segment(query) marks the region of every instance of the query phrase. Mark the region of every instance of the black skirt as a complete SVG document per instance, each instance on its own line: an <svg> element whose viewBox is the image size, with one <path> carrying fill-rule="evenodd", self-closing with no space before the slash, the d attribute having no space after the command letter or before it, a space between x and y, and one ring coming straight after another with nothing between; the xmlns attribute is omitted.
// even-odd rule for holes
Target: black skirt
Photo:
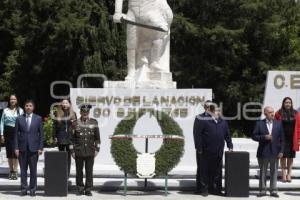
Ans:
<svg viewBox="0 0 300 200"><path fill-rule="evenodd" d="M14 136L15 128L10 126L5 126L4 129L4 137L5 141L6 153L7 158L17 158L15 154L14 143L14 138L15 138Z"/></svg>
<svg viewBox="0 0 300 200"><path fill-rule="evenodd" d="M284 149L283 158L295 158L295 154L296 154L294 150L293 149L293 138L290 136L286 136L285 140Z"/></svg>
<svg viewBox="0 0 300 200"><path fill-rule="evenodd" d="M282 122L285 137L284 146L283 158L295 158L295 151L293 149L293 141L295 125L295 120L290 119L290 117L287 119L283 119Z"/></svg>

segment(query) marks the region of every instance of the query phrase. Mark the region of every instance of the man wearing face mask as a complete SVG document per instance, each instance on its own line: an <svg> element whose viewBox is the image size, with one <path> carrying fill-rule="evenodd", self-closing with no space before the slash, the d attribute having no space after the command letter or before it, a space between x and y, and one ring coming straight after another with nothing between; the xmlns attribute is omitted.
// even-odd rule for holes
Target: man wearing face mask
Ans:
<svg viewBox="0 0 300 200"><path fill-rule="evenodd" d="M197 135L195 143L196 145L197 153L200 154L201 161L200 174L201 191L200 194L204 196L208 196L208 193L218 195L222 195L222 157L223 159L225 140L229 151L233 151L233 146L230 133L229 127L226 121L221 118L219 109L212 102L207 110L207 115L204 117L199 116L198 120L199 120L198 126L194 128L194 135Z"/></svg>
<svg viewBox="0 0 300 200"><path fill-rule="evenodd" d="M71 141L70 149L72 154L72 156L75 160L76 164L76 184L78 188L78 194L83 195L92 196L91 190L93 186L93 171L94 159L100 151L100 136L98 124L97 120L89 117L90 111L92 106L88 104L84 104L80 106L80 113L81 117L73 123L73 133ZM84 186L83 179L83 168L85 165L86 177L86 182Z"/></svg>
<svg viewBox="0 0 300 200"><path fill-rule="evenodd" d="M200 194L202 193L205 186L202 182L201 179L201 161L202 151L201 146L197 143L202 139L198 138L200 137L200 134L198 134L198 131L202 125L202 121L205 120L206 117L211 117L211 115L209 113L209 108L212 103L212 101L208 100L204 102L204 112L196 116L194 123L193 131L194 141L196 152L197 171L196 176L196 189L195 194Z"/></svg>

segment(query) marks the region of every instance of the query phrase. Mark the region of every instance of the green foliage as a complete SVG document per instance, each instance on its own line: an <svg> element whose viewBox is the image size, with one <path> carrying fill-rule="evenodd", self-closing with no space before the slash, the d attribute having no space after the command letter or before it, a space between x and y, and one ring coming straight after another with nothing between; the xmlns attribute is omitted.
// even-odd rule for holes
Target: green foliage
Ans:
<svg viewBox="0 0 300 200"><path fill-rule="evenodd" d="M223 102L224 112L225 116L235 116L237 112L237 103L240 102L241 104L252 101L262 102L263 99L267 70L300 70L300 54L299 26L300 2L292 0L255 0L251 1L247 0L187 0L179 2L174 0L170 0L170 4L176 14L174 22L171 43L171 68L180 87L187 88L212 88L214 93L215 101L219 102ZM247 121L243 119L240 121L230 121L230 126L236 131L240 133L250 135L254 125L253 121Z"/></svg>
<svg viewBox="0 0 300 200"><path fill-rule="evenodd" d="M184 140L164 139L163 144L160 149L156 152L155 156L156 160L156 175L161 176L165 175L175 167L179 162L181 157L182 157L184 150ZM180 127L171 117L164 113L158 113L162 115L157 118L158 124L159 124L164 135L174 135L183 136L183 133L181 128Z"/></svg>
<svg viewBox="0 0 300 200"><path fill-rule="evenodd" d="M43 124L44 136L45 144L48 146L50 146L54 144L53 137L53 119L50 117L45 117L44 120Z"/></svg>
<svg viewBox="0 0 300 200"><path fill-rule="evenodd" d="M113 139L111 145L111 153L117 165L125 172L129 174L135 175L136 173L136 165L137 153L138 153L133 145L131 138L127 140L123 139ZM114 135L128 135L132 134L136 121L135 117L131 115L129 115L120 122L117 126L115 130Z"/></svg>
<svg viewBox="0 0 300 200"><path fill-rule="evenodd" d="M155 172L156 176L161 176L165 175L175 167L179 162L183 154L184 150L184 140L168 139L164 139L163 144L159 150L155 154L156 161ZM137 152L132 143L132 139L112 139L111 152L114 159L117 165L126 173L136 176L137 171L136 166ZM182 130L179 126L171 117L164 113L158 111L154 111L153 113L157 120L159 124L164 135L174 135L183 136ZM115 130L114 135L131 135L133 131L135 125L139 118L141 118L146 112L140 112L138 113L130 114L120 122L117 126Z"/></svg>
<svg viewBox="0 0 300 200"><path fill-rule="evenodd" d="M179 88L213 88L216 102L224 102L225 116L234 116L237 111L237 104L252 101L262 102L267 70L300 70L300 17L300 1L288 0L168 0L175 15L172 27L171 42L171 68ZM34 98L38 103L38 112L42 114L49 113L49 105L54 101L50 96L49 85L56 80L69 80L76 88L77 78L81 73L104 73L109 79L116 80L123 79L126 74L126 43L125 26L112 23L108 17L114 13L114 0L66 0L62 1L52 0L0 0L0 101L11 92L18 93L22 100L28 97ZM249 135L254 124L245 120L229 122L234 131ZM102 80L84 80L84 87L101 87ZM61 89L60 93L68 93L68 90Z"/></svg>
<svg viewBox="0 0 300 200"><path fill-rule="evenodd" d="M119 26L115 26L109 19L109 10L110 0L88 0L84 1L70 0L61 1L51 0L26 0L22 1L8 0L0 1L0 100L13 91L20 95L22 101L29 97L34 98L38 103L42 102L42 106L38 108L40 113L49 113L49 106L53 101L50 95L50 85L53 81L60 80L70 81L76 87L78 76L83 73L100 73L105 74L111 79L118 79L125 76L124 71L126 69L125 44L121 42L124 36L123 31ZM84 80L84 87L101 87L102 80ZM68 88L56 93L69 93Z"/></svg>

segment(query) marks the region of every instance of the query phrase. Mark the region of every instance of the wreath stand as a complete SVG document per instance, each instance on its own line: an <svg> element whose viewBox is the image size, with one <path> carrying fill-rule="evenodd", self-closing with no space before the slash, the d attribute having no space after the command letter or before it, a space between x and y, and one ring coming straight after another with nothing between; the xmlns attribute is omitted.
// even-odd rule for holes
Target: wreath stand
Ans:
<svg viewBox="0 0 300 200"><path fill-rule="evenodd" d="M163 144L160 148L155 154L155 171L156 177L164 177L165 181L165 195L169 194L168 193L168 172L170 171L179 163L184 151L184 137L183 132L177 122L165 113L161 111L155 110L150 111L141 111L134 113L128 114L128 116L121 120L115 129L113 134L110 138L112 142L111 147L111 153L116 163L124 173L124 195L128 194L127 193L127 186L128 174L135 176L137 175L137 159L139 152L138 153L132 143L132 138L145 139L145 152L148 152L149 139L163 139ZM147 113L153 114L155 116L163 134L161 135L133 135L133 130L139 118L140 118ZM142 177L140 178L145 178L144 184L145 190L148 185L148 178Z"/></svg>
<svg viewBox="0 0 300 200"><path fill-rule="evenodd" d="M171 135L113 135L115 136L110 136L110 139L132 139L134 138L145 139L145 153L148 153L149 142L149 138L158 139L174 139L179 140L177 139L184 140L184 137L180 137L176 135L177 136ZM127 183L128 179L128 175L125 171L124 176L124 188L123 186L124 196L126 196L127 195L128 187ZM166 174L164 177L164 191L166 197L168 194L168 173L166 173ZM148 185L148 178L145 178L144 181L144 190L146 190Z"/></svg>

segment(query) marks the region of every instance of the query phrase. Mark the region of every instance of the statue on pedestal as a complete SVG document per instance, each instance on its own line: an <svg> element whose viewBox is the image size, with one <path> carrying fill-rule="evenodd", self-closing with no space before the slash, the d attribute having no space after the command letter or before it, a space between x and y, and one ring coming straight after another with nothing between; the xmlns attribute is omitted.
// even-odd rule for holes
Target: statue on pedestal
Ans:
<svg viewBox="0 0 300 200"><path fill-rule="evenodd" d="M165 88L172 88L176 87L176 83L172 81L172 75L170 72L170 29L173 18L173 13L166 0L128 0L128 10L126 15L122 12L124 0L115 0L115 13L113 17L114 22L119 23L126 23L127 27L127 53L128 73L125 79L125 83L134 82L136 88L136 84L141 83L140 87L145 87L158 88L162 85L165 85Z"/></svg>

